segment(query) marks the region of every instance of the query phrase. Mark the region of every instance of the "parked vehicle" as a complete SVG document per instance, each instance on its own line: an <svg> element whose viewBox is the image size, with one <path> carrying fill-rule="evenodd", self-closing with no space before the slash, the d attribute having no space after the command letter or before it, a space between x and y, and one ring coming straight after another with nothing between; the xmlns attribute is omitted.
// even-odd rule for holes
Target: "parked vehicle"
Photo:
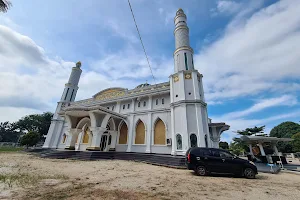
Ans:
<svg viewBox="0 0 300 200"><path fill-rule="evenodd" d="M243 176L251 179L255 178L257 172L257 168L253 162L238 157L225 150L213 148L204 148L197 147L191 148L186 152L186 165L189 170L194 170L197 175L204 176L211 173L225 174L229 174L239 176Z"/></svg>

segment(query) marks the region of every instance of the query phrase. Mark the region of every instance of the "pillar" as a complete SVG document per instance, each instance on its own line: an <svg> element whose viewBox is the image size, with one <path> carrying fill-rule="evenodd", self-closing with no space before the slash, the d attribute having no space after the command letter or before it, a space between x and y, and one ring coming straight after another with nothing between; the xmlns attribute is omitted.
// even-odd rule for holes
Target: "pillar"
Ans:
<svg viewBox="0 0 300 200"><path fill-rule="evenodd" d="M260 147L261 156L266 156L265 152L264 151L262 143L258 143L259 149Z"/></svg>
<svg viewBox="0 0 300 200"><path fill-rule="evenodd" d="M151 140L152 136L151 138L152 134L152 113L148 113L148 117L147 115L148 119L147 121L146 140L146 153L151 153L151 142L152 142Z"/></svg>
<svg viewBox="0 0 300 200"><path fill-rule="evenodd" d="M250 155L254 156L252 149L252 144L250 143L249 145Z"/></svg>
<svg viewBox="0 0 300 200"><path fill-rule="evenodd" d="M273 144L273 149L276 156L279 156L279 154L276 144L277 143Z"/></svg>
<svg viewBox="0 0 300 200"><path fill-rule="evenodd" d="M135 125L133 119L134 119L134 115L130 115L129 118L128 122L129 120L128 134L128 140L127 145L128 143L127 150L125 151L130 152L131 152L132 143L134 130Z"/></svg>
<svg viewBox="0 0 300 200"><path fill-rule="evenodd" d="M105 131L107 129L105 129L101 127L91 127L90 130L92 131L93 137L92 139L91 146L86 149L89 150L94 150L99 151L100 149L100 143L102 135Z"/></svg>
<svg viewBox="0 0 300 200"><path fill-rule="evenodd" d="M75 129L69 129L68 133L67 134L67 139L65 149L75 150L75 145L79 132L80 134L81 129L77 129L73 128Z"/></svg>

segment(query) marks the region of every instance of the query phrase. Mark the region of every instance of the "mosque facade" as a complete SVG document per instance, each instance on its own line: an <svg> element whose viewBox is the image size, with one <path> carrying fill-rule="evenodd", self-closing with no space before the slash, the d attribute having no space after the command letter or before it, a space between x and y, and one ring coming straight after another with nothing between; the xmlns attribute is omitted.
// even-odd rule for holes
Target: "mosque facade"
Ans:
<svg viewBox="0 0 300 200"><path fill-rule="evenodd" d="M182 155L191 147L210 147L219 148L220 136L222 132L228 130L229 126L222 122L213 124L207 113L207 105L205 101L202 76L194 67L193 54L193 50L190 46L189 37L189 30L186 16L181 8L176 13L174 20L175 28L174 33L175 37L174 66L174 73L169 76L169 81L153 85L147 84L141 84L133 89L118 87L105 89L96 94L91 98L75 101L79 80L82 72L80 61L72 69L70 77L55 111L43 148L66 149L80 151L107 151L130 152Z"/></svg>

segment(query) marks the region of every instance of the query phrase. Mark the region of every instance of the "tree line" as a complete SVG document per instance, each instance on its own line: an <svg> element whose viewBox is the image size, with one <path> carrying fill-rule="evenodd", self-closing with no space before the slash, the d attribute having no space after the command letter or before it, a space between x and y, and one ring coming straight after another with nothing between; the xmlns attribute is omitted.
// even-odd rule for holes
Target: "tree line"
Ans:
<svg viewBox="0 0 300 200"><path fill-rule="evenodd" d="M287 122L283 122L280 124L276 126L271 130L269 135L270 137L287 138L291 138L294 140L291 142L278 142L277 147L280 152L285 153L300 152L300 124L294 122L288 121ZM229 144L226 142L222 142L222 140L219 144L220 148L226 149L232 151L233 153L238 155L243 153L244 152L249 152L249 148L247 144L244 142L235 137L231 143ZM240 130L236 132L240 135L252 136L250 135L262 136L266 136L268 135L264 133L265 126L256 127L256 126L252 128L247 128L244 130Z"/></svg>
<svg viewBox="0 0 300 200"><path fill-rule="evenodd" d="M16 122L12 122L12 123L8 121L0 123L0 142L5 142L20 143L21 145L32 146L39 142L39 141L43 140L45 134L46 135L50 126L52 117L54 115L50 112L46 112L42 114L34 114L23 117Z"/></svg>

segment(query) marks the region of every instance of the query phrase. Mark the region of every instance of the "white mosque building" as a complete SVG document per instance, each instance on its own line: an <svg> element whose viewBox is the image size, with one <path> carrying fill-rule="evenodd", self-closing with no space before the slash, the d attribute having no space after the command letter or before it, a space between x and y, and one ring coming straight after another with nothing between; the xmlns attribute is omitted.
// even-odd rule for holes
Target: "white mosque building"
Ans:
<svg viewBox="0 0 300 200"><path fill-rule="evenodd" d="M174 73L169 76L169 81L153 85L147 84L142 84L131 90L119 87L106 89L99 92L91 98L79 101L74 101L77 93L80 76L82 71L80 61L73 68L68 82L65 86L64 91L55 111L43 148L66 149L81 151L105 151L132 152L183 155L191 147L219 147L220 136L222 132L229 129L229 126L224 123L212 123L207 114L207 105L205 102L202 78L203 76L194 68L193 55L193 50L190 46L189 39L189 29L187 25L187 19L182 9L179 8L174 19L175 27L174 33L175 37L174 65Z"/></svg>

